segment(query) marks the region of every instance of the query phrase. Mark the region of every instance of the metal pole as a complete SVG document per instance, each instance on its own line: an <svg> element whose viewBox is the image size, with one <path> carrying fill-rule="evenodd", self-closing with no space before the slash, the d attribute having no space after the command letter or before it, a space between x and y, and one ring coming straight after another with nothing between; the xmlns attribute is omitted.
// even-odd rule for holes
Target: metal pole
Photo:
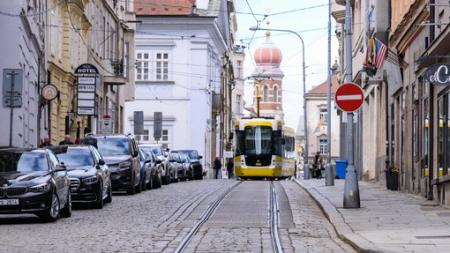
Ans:
<svg viewBox="0 0 450 253"><path fill-rule="evenodd" d="M327 162L325 170L325 182L326 186L334 186L334 173L333 168L331 164L331 111L331 90L332 86L331 79L331 26L331 0L329 0L329 7L328 9L329 13L328 24L328 48L327 71L327 75L328 73L327 80L328 91L327 98L327 150L328 154L327 158Z"/></svg>
<svg viewBox="0 0 450 253"><path fill-rule="evenodd" d="M360 208L360 202L359 189L356 169L354 165L353 136L353 113L348 113L347 121L346 134L346 148L348 155L348 165L346 171L344 191L343 208ZM350 0L346 0L345 32L345 50L344 50L346 70L345 78L345 82L352 82L352 32L351 27L352 17Z"/></svg>
<svg viewBox="0 0 450 253"><path fill-rule="evenodd" d="M15 76L19 74L14 71L14 70L9 74L11 78L11 86L9 106L10 106L10 122L9 141L9 147L12 147L12 143L13 127L13 120L14 106L13 97L14 99L15 81Z"/></svg>

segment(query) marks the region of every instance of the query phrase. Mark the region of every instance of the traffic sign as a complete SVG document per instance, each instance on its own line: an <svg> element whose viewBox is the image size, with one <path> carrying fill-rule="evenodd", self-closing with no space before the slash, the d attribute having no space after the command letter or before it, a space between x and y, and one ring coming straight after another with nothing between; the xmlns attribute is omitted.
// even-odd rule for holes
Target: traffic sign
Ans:
<svg viewBox="0 0 450 253"><path fill-rule="evenodd" d="M342 111L347 112L353 112L359 109L363 103L364 99L364 92L362 88L356 84L354 83L345 83L341 85L340 85L335 94L335 102L336 104Z"/></svg>

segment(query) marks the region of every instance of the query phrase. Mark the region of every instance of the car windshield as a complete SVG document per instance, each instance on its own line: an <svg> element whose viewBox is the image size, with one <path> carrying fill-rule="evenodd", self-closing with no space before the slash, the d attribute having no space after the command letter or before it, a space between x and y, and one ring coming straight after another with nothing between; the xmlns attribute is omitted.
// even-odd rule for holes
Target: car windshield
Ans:
<svg viewBox="0 0 450 253"><path fill-rule="evenodd" d="M58 159L62 162L64 162L65 165L69 167L91 166L95 165L94 164L93 157L88 148L86 148L80 149L82 148L73 149L69 148L66 153L62 153L57 155Z"/></svg>
<svg viewBox="0 0 450 253"><path fill-rule="evenodd" d="M14 154L8 153L4 153L0 154L0 172L15 172L13 171L21 172L44 171L48 171L49 167L45 153L35 152L25 152L21 154L15 153Z"/></svg>
<svg viewBox="0 0 450 253"><path fill-rule="evenodd" d="M157 156L162 156L161 149L158 147L139 147L146 153L153 152L153 154L155 154Z"/></svg>
<svg viewBox="0 0 450 253"><path fill-rule="evenodd" d="M189 150L187 151L183 151L183 153L187 154L191 160L192 159L197 160L199 155L198 156L198 152L195 150Z"/></svg>
<svg viewBox="0 0 450 253"><path fill-rule="evenodd" d="M127 155L130 154L128 142L129 141L125 138L98 138L97 141L98 150L102 156Z"/></svg>

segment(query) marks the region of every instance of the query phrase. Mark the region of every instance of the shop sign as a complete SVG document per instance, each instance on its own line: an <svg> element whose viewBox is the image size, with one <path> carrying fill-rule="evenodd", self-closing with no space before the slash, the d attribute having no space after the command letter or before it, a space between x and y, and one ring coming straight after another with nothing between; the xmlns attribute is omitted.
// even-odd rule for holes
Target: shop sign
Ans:
<svg viewBox="0 0 450 253"><path fill-rule="evenodd" d="M446 64L438 64L431 66L426 72L426 77L429 82L435 85L450 85L450 65Z"/></svg>

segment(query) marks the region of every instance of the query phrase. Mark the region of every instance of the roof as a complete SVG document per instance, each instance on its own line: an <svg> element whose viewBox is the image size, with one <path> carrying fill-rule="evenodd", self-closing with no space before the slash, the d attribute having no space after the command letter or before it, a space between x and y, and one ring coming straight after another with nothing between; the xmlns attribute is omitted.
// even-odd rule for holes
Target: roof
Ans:
<svg viewBox="0 0 450 253"><path fill-rule="evenodd" d="M327 81L324 82L314 87L306 93L306 96L326 96L328 93L328 88ZM339 82L337 76L335 75L334 74L331 78L332 84L332 88L331 93L334 94L339 86Z"/></svg>
<svg viewBox="0 0 450 253"><path fill-rule="evenodd" d="M210 17L219 15L220 9L221 0L209 0L207 9L201 9L202 6L196 6L196 1L197 0L135 0L134 5L135 11L137 16L208 16ZM197 8L194 13L193 7L195 6Z"/></svg>

